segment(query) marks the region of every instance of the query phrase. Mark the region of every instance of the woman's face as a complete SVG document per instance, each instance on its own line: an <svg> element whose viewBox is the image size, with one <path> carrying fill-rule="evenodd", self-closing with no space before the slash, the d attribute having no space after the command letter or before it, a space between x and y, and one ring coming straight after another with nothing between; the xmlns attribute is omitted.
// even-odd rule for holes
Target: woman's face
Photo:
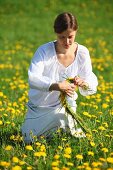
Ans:
<svg viewBox="0 0 113 170"><path fill-rule="evenodd" d="M69 49L74 42L76 34L77 31L70 29L67 30L61 33L57 33L56 36L57 34L57 41L59 46L61 46L61 48L68 49Z"/></svg>

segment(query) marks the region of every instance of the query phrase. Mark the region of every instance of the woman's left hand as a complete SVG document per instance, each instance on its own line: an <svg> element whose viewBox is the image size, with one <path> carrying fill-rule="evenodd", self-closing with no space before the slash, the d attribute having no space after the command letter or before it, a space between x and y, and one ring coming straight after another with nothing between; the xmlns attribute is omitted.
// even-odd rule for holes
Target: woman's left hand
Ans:
<svg viewBox="0 0 113 170"><path fill-rule="evenodd" d="M74 79L74 84L80 87L88 87L88 83L84 81L84 80L77 76L75 76Z"/></svg>

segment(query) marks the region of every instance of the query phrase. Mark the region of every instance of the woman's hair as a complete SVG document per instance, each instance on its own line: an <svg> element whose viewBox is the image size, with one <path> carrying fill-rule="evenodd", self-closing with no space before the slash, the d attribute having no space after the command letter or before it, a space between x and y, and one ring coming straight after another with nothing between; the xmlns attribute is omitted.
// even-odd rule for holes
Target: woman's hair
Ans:
<svg viewBox="0 0 113 170"><path fill-rule="evenodd" d="M61 32L68 30L66 29L71 29L76 31L78 28L77 20L75 16L73 14L66 12L59 14L56 18L54 22L54 29L55 33L63 33Z"/></svg>

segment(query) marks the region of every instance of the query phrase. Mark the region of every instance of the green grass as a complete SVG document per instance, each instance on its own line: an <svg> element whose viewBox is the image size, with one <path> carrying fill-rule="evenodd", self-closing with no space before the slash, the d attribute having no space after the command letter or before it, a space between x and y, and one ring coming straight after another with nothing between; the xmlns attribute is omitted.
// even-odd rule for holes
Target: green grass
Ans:
<svg viewBox="0 0 113 170"><path fill-rule="evenodd" d="M0 169L7 169L15 170L20 169L32 169L41 170L45 169L50 170L59 170L94 169L104 169L113 170L113 91L113 56L112 51L113 44L112 23L113 17L112 12L113 6L113 2L109 0L92 0L94 1L86 0L61 0L42 0L36 1L34 0L30 1L26 0L22 1L12 0L0 0L0 144L1 142L0 151ZM79 25L78 34L76 38L77 42L84 45L89 48L93 66L93 70L97 75L99 82L98 90L96 94L89 97L84 97L79 94L79 97L77 101L78 107L78 112L83 118L92 131L93 136L93 140L89 139L88 137L84 139L76 139L68 134L63 134L60 132L54 136L54 138L49 142L42 138L41 140L33 144L31 150L26 147L21 137L21 127L26 111L27 111L26 104L28 100L28 89L29 91L28 82L27 71L34 53L38 46L42 44L55 39L56 38L53 30L53 22L57 14L58 14L64 11L68 11L73 13L77 16ZM33 155L38 151L38 157ZM43 154L47 154L41 156L40 149ZM7 148L8 144L11 147Z"/></svg>

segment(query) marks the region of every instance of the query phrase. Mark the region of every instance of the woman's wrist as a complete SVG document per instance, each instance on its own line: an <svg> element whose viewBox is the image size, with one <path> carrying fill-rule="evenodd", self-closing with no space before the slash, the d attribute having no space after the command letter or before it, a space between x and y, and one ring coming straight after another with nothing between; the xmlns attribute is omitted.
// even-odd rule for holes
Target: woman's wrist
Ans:
<svg viewBox="0 0 113 170"><path fill-rule="evenodd" d="M89 88L89 84L86 82L84 82L82 87L85 91L86 90Z"/></svg>
<svg viewBox="0 0 113 170"><path fill-rule="evenodd" d="M50 85L49 90L50 91L60 91L60 83L54 83Z"/></svg>

